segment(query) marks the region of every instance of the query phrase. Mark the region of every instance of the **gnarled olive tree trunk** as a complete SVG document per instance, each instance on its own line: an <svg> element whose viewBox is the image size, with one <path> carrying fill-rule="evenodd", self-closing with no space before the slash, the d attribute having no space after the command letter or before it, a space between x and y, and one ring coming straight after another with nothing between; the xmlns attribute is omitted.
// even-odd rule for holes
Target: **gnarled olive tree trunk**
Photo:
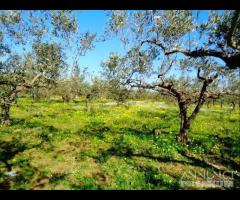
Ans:
<svg viewBox="0 0 240 200"><path fill-rule="evenodd" d="M203 80L203 84L198 98L196 102L196 106L195 108L189 117L187 115L187 111L188 105L185 96L178 93L177 98L179 106L180 113L181 119L181 125L179 135L180 141L184 142L185 143L189 143L190 141L187 136L187 132L190 128L192 121L195 119L204 103L207 100L205 99L211 96L211 95L207 95L207 88L217 77L217 73L215 76L211 77L201 77L200 74L200 68L197 75L199 79ZM212 96L213 100L215 100L216 99Z"/></svg>
<svg viewBox="0 0 240 200"><path fill-rule="evenodd" d="M2 119L1 120L1 124L5 125L9 125L11 124L10 113L10 109L13 103L16 103L17 96L19 92L20 92L27 88L24 86L15 86L4 99L1 99L1 115Z"/></svg>
<svg viewBox="0 0 240 200"><path fill-rule="evenodd" d="M133 87L139 87L147 89L151 89L168 94L176 99L178 103L180 120L179 140L184 143L190 143L190 139L188 137L187 133L190 128L192 121L194 121L204 103L205 103L206 99L209 98L215 99L219 98L219 95L214 94L207 91L207 87L217 78L218 74L214 76L208 77L204 77L200 76L200 68L198 68L197 74L197 78L204 82L201 88L200 92L191 93L189 94L186 92L179 90L175 87L174 86L173 82L167 83L165 82L163 78L160 77L162 76L160 73L159 77L162 81L160 83L152 84L143 84L136 82L132 81L133 85L130 86ZM190 104L195 104L195 107L193 111L189 116L187 112ZM128 82L131 83L131 81Z"/></svg>
<svg viewBox="0 0 240 200"><path fill-rule="evenodd" d="M180 125L179 138L181 142L185 143L189 143L191 141L188 139L187 132L190 128L190 123L191 125L190 121L187 116L187 106L185 101L181 98L178 102L180 114L181 122L180 120Z"/></svg>
<svg viewBox="0 0 240 200"><path fill-rule="evenodd" d="M6 125L10 125L11 122L9 114L10 110L10 104L6 103L2 103L1 108L2 109L1 113L2 121L1 119L1 124Z"/></svg>

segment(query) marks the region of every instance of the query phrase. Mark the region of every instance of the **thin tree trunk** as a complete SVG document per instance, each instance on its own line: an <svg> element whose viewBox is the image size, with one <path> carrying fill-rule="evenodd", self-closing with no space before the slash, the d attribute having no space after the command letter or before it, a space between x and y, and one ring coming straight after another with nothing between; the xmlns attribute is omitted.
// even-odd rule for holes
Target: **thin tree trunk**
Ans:
<svg viewBox="0 0 240 200"><path fill-rule="evenodd" d="M10 104L4 103L1 105L2 110L1 117L2 115L2 119L1 124L6 125L10 125L11 122L9 114L10 108Z"/></svg>
<svg viewBox="0 0 240 200"><path fill-rule="evenodd" d="M90 106L91 96L92 95L88 94L87 93L85 102L86 104L86 111L89 112L90 112Z"/></svg>
<svg viewBox="0 0 240 200"><path fill-rule="evenodd" d="M184 119L182 115L181 117L181 122L180 126L179 137L180 141L184 143L188 143L188 138L187 134L188 128L186 125L186 121Z"/></svg>
<svg viewBox="0 0 240 200"><path fill-rule="evenodd" d="M33 98L35 102L39 102L40 100L40 96L37 94L33 94Z"/></svg>
<svg viewBox="0 0 240 200"><path fill-rule="evenodd" d="M86 109L87 112L90 112L90 102L87 98L85 101Z"/></svg>
<svg viewBox="0 0 240 200"><path fill-rule="evenodd" d="M207 101L207 108L209 109L210 108L209 101Z"/></svg>
<svg viewBox="0 0 240 200"><path fill-rule="evenodd" d="M235 102L233 101L231 102L232 106L232 110L235 110Z"/></svg>
<svg viewBox="0 0 240 200"><path fill-rule="evenodd" d="M21 87L20 89L14 88L11 92L6 100L2 102L1 108L2 110L1 115L2 119L1 124L6 125L10 125L11 123L10 114L9 116L10 108L11 106L14 101L16 101L17 95L18 92L21 91Z"/></svg>
<svg viewBox="0 0 240 200"><path fill-rule="evenodd" d="M223 100L220 101L221 109L223 108Z"/></svg>
<svg viewBox="0 0 240 200"><path fill-rule="evenodd" d="M212 104L214 107L215 103L214 98L212 101Z"/></svg>
<svg viewBox="0 0 240 200"><path fill-rule="evenodd" d="M187 135L187 131L189 130L190 126L190 121L187 116L187 106L185 101L181 99L179 101L179 107L181 119L180 129L179 134L179 138L181 142L185 143L189 143L190 141Z"/></svg>

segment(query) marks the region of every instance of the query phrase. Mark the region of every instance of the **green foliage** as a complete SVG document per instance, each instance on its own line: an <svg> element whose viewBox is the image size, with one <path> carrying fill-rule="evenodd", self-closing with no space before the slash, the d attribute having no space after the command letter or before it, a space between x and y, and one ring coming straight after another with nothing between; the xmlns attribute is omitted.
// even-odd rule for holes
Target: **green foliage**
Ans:
<svg viewBox="0 0 240 200"><path fill-rule="evenodd" d="M43 87L49 89L49 85L53 84L58 79L63 76L66 69L70 67L70 63L66 63L65 52L72 56L73 63L71 65L78 66L78 58L86 53L86 51L94 47L92 44L95 38L96 34L92 34L88 32L83 34L79 32L77 20L73 12L69 11L13 11L0 11L0 25L1 29L0 34L0 54L1 58L0 67L0 103L3 108L3 116L2 123L6 124L10 124L9 112L11 105L15 102L19 94L33 89L33 95L39 100L41 93L40 88ZM69 95L66 96L65 99L69 100ZM18 49L14 49L17 45Z"/></svg>
<svg viewBox="0 0 240 200"><path fill-rule="evenodd" d="M45 72L44 75L45 76L50 79L54 80L58 77L59 77L62 70L66 68L65 58L63 52L62 48L58 44L40 43L35 43L33 47L36 59L36 63L34 66L34 70L36 74L36 71L43 72ZM36 69L37 67L37 71Z"/></svg>

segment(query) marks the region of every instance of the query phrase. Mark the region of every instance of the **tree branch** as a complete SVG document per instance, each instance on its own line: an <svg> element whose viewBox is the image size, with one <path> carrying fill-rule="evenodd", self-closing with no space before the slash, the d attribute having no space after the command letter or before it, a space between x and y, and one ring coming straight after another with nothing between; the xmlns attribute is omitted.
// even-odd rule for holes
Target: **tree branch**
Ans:
<svg viewBox="0 0 240 200"><path fill-rule="evenodd" d="M197 104L190 117L189 116L189 120L191 120L195 119L196 116L200 110L200 109L204 103L205 101L206 96L205 96L207 89L207 88L209 85L210 84L217 78L218 74L215 75L211 77L205 77L205 78L201 76L200 75L200 68L198 68L197 77L202 80L203 80L203 83L199 97L197 101Z"/></svg>
<svg viewBox="0 0 240 200"><path fill-rule="evenodd" d="M32 80L30 84L31 86L34 85L35 82L42 76L43 76L43 73L38 73Z"/></svg>
<svg viewBox="0 0 240 200"><path fill-rule="evenodd" d="M233 37L233 36L236 31L238 23L237 24L240 14L240 10L235 10L232 18L231 25L228 36L227 37L227 43L230 47L235 48L239 50L240 50L240 45L238 44L236 43L238 42L234 42Z"/></svg>
<svg viewBox="0 0 240 200"><path fill-rule="evenodd" d="M224 52L211 49L197 49L192 51L185 49L178 48L174 48L171 50L167 51L163 44L154 39L152 40L148 39L150 40L145 40L140 43L140 47L141 46L145 43L150 43L155 45L161 48L163 51L165 55L169 55L177 53L181 53L187 56L195 58L199 57L203 57L207 56L214 57L218 58L224 61L227 67L228 65L229 69L233 69L240 68L240 53L238 52L231 55L228 55Z"/></svg>
<svg viewBox="0 0 240 200"><path fill-rule="evenodd" d="M201 75L200 77L200 73L201 69L199 67L197 73L197 78L201 80L205 80L205 77L204 79Z"/></svg>

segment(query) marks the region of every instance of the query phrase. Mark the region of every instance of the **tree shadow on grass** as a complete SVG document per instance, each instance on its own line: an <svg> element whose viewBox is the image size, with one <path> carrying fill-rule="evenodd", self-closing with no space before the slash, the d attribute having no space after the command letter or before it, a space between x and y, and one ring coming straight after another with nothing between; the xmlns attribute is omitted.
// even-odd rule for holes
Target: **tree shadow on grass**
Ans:
<svg viewBox="0 0 240 200"><path fill-rule="evenodd" d="M125 134L130 134L136 136L140 138L150 137L152 139L156 138L153 136L163 135L167 135L171 136L175 138L175 134L170 134L169 131L168 131L164 129L169 127L165 126L163 127L157 127L152 129L143 127L143 129L142 130L131 128L120 128L119 131L120 133Z"/></svg>
<svg viewBox="0 0 240 200"><path fill-rule="evenodd" d="M239 155L240 151L239 145L240 141L239 139L235 139L229 136L222 137L218 135L209 135L208 138L204 139L195 139L193 143L190 145L196 146L203 147L209 142L206 140L212 141L214 145L215 144L220 144L221 146L220 153L218 154L210 154L212 153L206 154L205 158L206 157L214 161L215 162L223 165L230 169L235 170L240 172L240 163L238 163L231 158L236 157ZM208 148L211 152L211 150L208 146Z"/></svg>
<svg viewBox="0 0 240 200"><path fill-rule="evenodd" d="M28 145L26 144L28 148L41 148L43 144L47 144L46 143L51 145L51 148L53 148L52 141L57 133L61 132L62 133L66 132L68 131L64 131L64 132L55 127L51 125L46 125L42 123L38 122L31 122L27 120L19 118L15 118L12 123L11 126L20 126L21 129L38 129L39 133L38 136L41 140L42 141L38 144ZM25 132L21 132L24 133L24 134L17 135L19 136L19 139L21 139L21 137L24 137Z"/></svg>
<svg viewBox="0 0 240 200"><path fill-rule="evenodd" d="M119 131L120 132L124 134L125 133L133 135L140 137L152 135L154 134L154 130L149 129L145 129L141 130L132 128L120 128Z"/></svg>
<svg viewBox="0 0 240 200"><path fill-rule="evenodd" d="M157 136L156 132L159 131L160 135L167 134L167 135L175 137L176 136L172 134L168 134L164 129L151 129L141 130L130 128L124 128L120 129L122 133L128 133L139 137L152 136ZM187 158L191 164L197 166L207 168L212 168L216 170L222 170L210 163L205 161L204 159L200 159L196 157L190 155L186 153L186 151L178 149L179 153L183 156ZM240 172L240 165L232 160L221 157L217 157L217 163L222 164L227 168L233 170ZM110 153L111 151L113 152L117 155L121 155L121 152L129 153L129 151L132 156L134 151L130 148L132 147L124 146L125 150L122 147L121 143L116 145L111 149L109 149ZM226 148L230 149L233 147L235 147L236 141L229 137L227 138L223 138L222 141L218 141L223 143ZM152 159L156 159L160 161L166 161L170 162L172 160L167 160L164 158L166 160L161 160L162 158L159 158L153 157L149 154L144 153L145 158L147 156ZM151 138L155 140L156 137Z"/></svg>
<svg viewBox="0 0 240 200"><path fill-rule="evenodd" d="M173 159L169 157L165 156L166 157L158 157L151 155L147 153L135 153L133 149L130 147L125 147L127 146L121 147L115 146L108 149L109 150L101 151L101 152L99 157L95 158L101 162L106 162L109 158L113 156L124 157L128 158L131 157L142 157L158 161L159 162L174 162L184 164L192 164L192 162L191 161L179 160Z"/></svg>
<svg viewBox="0 0 240 200"><path fill-rule="evenodd" d="M153 167L149 166L145 166L137 165L135 162L134 164L138 171L139 171L145 174L146 182L150 185L151 189L158 189L164 187L168 188L169 189L179 189L180 187L178 182L179 178L179 177L175 176L171 176L167 174L164 174L157 169ZM150 155L142 153L134 153L132 149L131 148L123 147L113 147L105 151L102 151L99 156L93 158L99 162L102 163L107 161L110 157L115 156L125 158L129 158L140 157L145 158L152 159L159 162L175 162L183 164L192 164L189 162L180 160L176 160L166 157L157 157Z"/></svg>
<svg viewBox="0 0 240 200"><path fill-rule="evenodd" d="M165 187L172 190L179 189L180 189L180 185L179 183L180 177L176 176L171 176L162 172L158 169L150 166L143 166L135 164L134 164L135 166L138 170L139 171L144 173L146 178L146 182L152 185L152 189L158 189L164 187Z"/></svg>
<svg viewBox="0 0 240 200"><path fill-rule="evenodd" d="M41 123L37 122L31 122L21 118L14 118L16 119L12 119L11 126L20 126L24 128L35 128L45 126Z"/></svg>
<svg viewBox="0 0 240 200"><path fill-rule="evenodd" d="M42 123L38 122L31 122L27 120L19 118L19 119L17 118L15 119L13 119L12 122L11 126L21 126L23 128L43 128L41 129L46 130L50 132L56 132L60 130L55 127L51 125L46 125Z"/></svg>
<svg viewBox="0 0 240 200"><path fill-rule="evenodd" d="M234 188L239 188L240 184L240 177L238 174L234 173L231 171L220 168L217 166L203 159L198 158L192 155L190 155L183 151L179 153L182 153L180 154L189 160L180 160L174 159L170 157L157 157L144 152L140 153L135 153L133 149L131 147L123 146L116 146L116 145L106 150L101 152L99 156L94 159L98 160L100 162L106 162L110 157L115 156L126 158L137 157L141 157L151 159L159 162L168 163L178 163L182 164L187 165L204 168L204 169L220 173L225 173L223 174L229 177L233 177L234 184Z"/></svg>
<svg viewBox="0 0 240 200"><path fill-rule="evenodd" d="M36 168L31 165L31 158L18 157L18 159L12 163L12 159L20 153L33 148L38 148L42 149L45 147L44 144L50 144L50 148L54 148L50 140L47 135L43 135L41 139L43 140L38 144L34 144L30 145L22 143L20 137L14 137L9 141L0 141L0 162L4 164L1 165L0 178L0 189L4 189L6 190L11 189L11 187L19 189L26 189L27 185L25 184L31 184L33 177L38 177L33 186L30 187L39 187L43 184L43 180L49 180L53 182L56 182L63 177L57 174L50 179L49 177L46 178L40 174L41 169ZM15 171L15 167L17 167L17 172ZM46 129L51 130L49 127Z"/></svg>
<svg viewBox="0 0 240 200"><path fill-rule="evenodd" d="M4 163L6 168L7 172L11 172L12 170L12 164L11 164L8 162L18 154L26 150L27 149L25 144L22 144L18 139L14 138L13 140L9 141L0 141L0 161ZM1 173L1 176L5 178L4 179L3 182L0 182L0 189L7 189L11 186L9 186L10 182L9 183L10 179L3 173Z"/></svg>
<svg viewBox="0 0 240 200"><path fill-rule="evenodd" d="M87 124L87 125L80 129L79 130L78 132L98 137L100 139L104 139L104 132L107 132L111 130L110 127L106 126L106 124L101 122L94 122Z"/></svg>
<svg viewBox="0 0 240 200"><path fill-rule="evenodd" d="M0 161L1 161L5 164L8 171L11 171L11 166L8 162L8 160L12 159L15 155L26 150L26 145L22 144L18 139L13 139L15 140L7 141L0 141Z"/></svg>

